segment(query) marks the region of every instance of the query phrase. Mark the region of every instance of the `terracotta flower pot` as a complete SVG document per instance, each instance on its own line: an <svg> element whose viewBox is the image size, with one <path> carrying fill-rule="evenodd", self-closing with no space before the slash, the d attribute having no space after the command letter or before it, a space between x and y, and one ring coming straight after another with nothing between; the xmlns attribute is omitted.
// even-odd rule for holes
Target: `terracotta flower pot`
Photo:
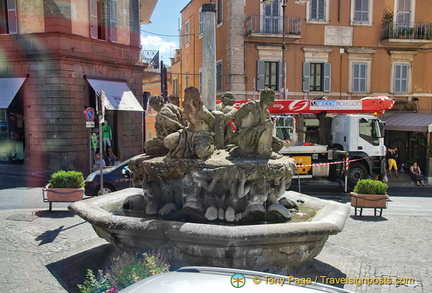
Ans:
<svg viewBox="0 0 432 293"><path fill-rule="evenodd" d="M380 217L382 214L382 209L388 208L387 207L387 205L388 195L386 195L360 194L353 192L350 193L351 197L351 204L355 209L355 215L357 215L357 208L360 208L360 217L362 214L362 209L365 208L374 208L375 210L374 216L376 214L377 209L380 209Z"/></svg>
<svg viewBox="0 0 432 293"><path fill-rule="evenodd" d="M84 188L46 188L46 192L47 200L50 201L58 201L71 202L81 200L83 197L84 192Z"/></svg>

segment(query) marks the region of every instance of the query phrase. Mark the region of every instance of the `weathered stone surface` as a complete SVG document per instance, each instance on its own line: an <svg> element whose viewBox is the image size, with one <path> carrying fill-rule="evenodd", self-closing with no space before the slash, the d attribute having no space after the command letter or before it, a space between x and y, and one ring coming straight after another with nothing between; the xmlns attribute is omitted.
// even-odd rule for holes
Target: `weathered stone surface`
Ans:
<svg viewBox="0 0 432 293"><path fill-rule="evenodd" d="M210 221L222 220L217 214L225 214L225 220L229 222L260 222L266 220L269 207L272 207L272 219L279 222L289 220L291 216L288 208L281 204L275 205L290 184L292 176L296 170L295 161L290 158L284 157L274 160L252 158L232 157L226 150L219 150L206 160L192 159L172 159L168 157L154 157L144 156L138 157L131 161L130 167L134 174L134 178L142 183L144 191L145 213L149 215L160 215L163 219L190 220L195 221L204 218ZM175 203L169 209L165 206L169 203Z"/></svg>
<svg viewBox="0 0 432 293"><path fill-rule="evenodd" d="M318 255L329 235L337 234L342 230L349 213L349 205L324 200L289 191L283 195L295 202L299 203L300 212L309 211L309 220L301 222L296 218L291 222L272 224L248 225L220 225L163 220L126 216L122 214L122 204L131 197L135 199L144 196L143 190L134 188L120 191L74 203L69 207L73 212L92 224L97 234L101 237L121 248L138 248L152 250L156 249L169 256L173 269L189 265L198 265L236 268L287 274L292 269L313 258Z"/></svg>

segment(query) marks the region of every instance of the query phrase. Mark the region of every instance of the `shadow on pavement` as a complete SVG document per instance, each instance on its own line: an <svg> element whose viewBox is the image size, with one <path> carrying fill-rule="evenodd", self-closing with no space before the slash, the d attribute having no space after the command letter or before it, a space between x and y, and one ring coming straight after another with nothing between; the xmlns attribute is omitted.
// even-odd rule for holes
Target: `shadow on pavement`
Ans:
<svg viewBox="0 0 432 293"><path fill-rule="evenodd" d="M323 278L327 278L342 279L348 276L336 268L326 263L320 261L316 259L314 259L302 265L294 274L296 278L310 278L314 284L316 282L320 283L324 283L329 280L323 280ZM331 284L332 286L342 288L344 287L344 284Z"/></svg>
<svg viewBox="0 0 432 293"><path fill-rule="evenodd" d="M37 217L44 218L73 218L75 214L69 211L61 210L63 211L55 211L55 210L50 212L49 210L38 210L40 211L36 211L35 214Z"/></svg>
<svg viewBox="0 0 432 293"><path fill-rule="evenodd" d="M46 265L47 268L60 284L68 292L79 292L77 284L83 284L87 274L87 270L91 269L96 275L99 269L109 268L111 262L111 258L116 254L117 250L115 246L108 244L104 244L94 248L74 255L56 262Z"/></svg>
<svg viewBox="0 0 432 293"><path fill-rule="evenodd" d="M371 215L367 215L359 216L351 215L350 218L354 220L368 222L381 222L388 221L388 219L384 217L377 216Z"/></svg>
<svg viewBox="0 0 432 293"><path fill-rule="evenodd" d="M63 225L56 229L52 230L48 230L39 235L35 240L37 241L41 241L39 244L39 246L53 242L61 232L65 231L78 226L86 223L84 220L83 222L64 228L64 225Z"/></svg>

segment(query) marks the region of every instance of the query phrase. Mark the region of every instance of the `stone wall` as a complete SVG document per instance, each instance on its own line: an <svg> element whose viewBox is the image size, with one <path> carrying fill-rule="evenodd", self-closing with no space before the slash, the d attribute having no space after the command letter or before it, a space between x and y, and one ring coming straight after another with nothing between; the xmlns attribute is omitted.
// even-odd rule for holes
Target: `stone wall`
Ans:
<svg viewBox="0 0 432 293"><path fill-rule="evenodd" d="M39 34L22 36L6 36L1 39L6 58L0 64L0 76L4 77L27 76L19 94L23 109L25 133L25 163L33 167L55 170L62 169L73 169L88 173L90 164L89 135L84 114L85 107L92 106L94 93L84 76L96 76L102 78L124 80L141 103L142 89L142 66L138 65L139 48L110 43L105 41L88 39L77 36L66 37L59 34ZM119 143L117 155L124 159L142 153L142 113L137 112L117 113L117 133L114 134Z"/></svg>

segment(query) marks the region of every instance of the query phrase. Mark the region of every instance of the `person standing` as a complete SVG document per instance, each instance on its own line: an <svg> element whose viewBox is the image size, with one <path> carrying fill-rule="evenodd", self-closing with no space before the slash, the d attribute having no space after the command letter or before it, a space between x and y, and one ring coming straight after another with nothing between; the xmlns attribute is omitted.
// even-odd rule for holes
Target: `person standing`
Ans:
<svg viewBox="0 0 432 293"><path fill-rule="evenodd" d="M394 169L395 175L397 178L398 176L398 168L396 160L398 157L398 151L397 147L393 147L393 148L387 150L387 159L388 165L389 177L393 176L392 175L392 169Z"/></svg>
<svg viewBox="0 0 432 293"><path fill-rule="evenodd" d="M110 126L106 120L102 128L103 145L103 149L104 149L108 146L111 146L112 135L112 131Z"/></svg>

